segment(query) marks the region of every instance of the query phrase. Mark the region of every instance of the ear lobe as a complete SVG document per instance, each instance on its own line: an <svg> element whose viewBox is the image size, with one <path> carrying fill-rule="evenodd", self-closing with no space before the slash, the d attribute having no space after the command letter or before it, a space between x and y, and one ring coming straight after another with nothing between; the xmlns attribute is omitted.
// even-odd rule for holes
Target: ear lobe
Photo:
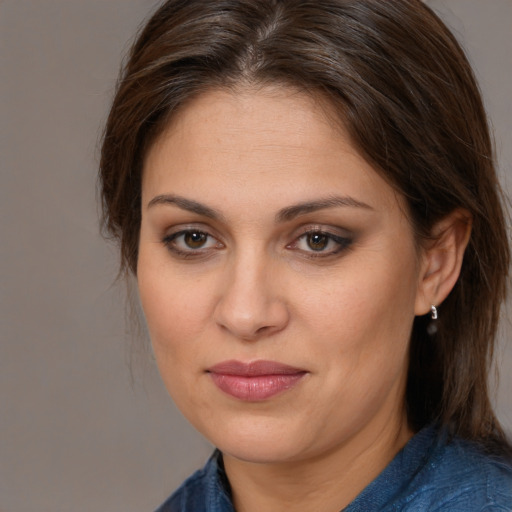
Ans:
<svg viewBox="0 0 512 512"><path fill-rule="evenodd" d="M437 306L443 302L454 286L460 274L464 253L471 235L472 215L466 210L458 208L432 227L431 239L424 244L422 255L415 309L415 315L423 315L429 313L432 304Z"/></svg>

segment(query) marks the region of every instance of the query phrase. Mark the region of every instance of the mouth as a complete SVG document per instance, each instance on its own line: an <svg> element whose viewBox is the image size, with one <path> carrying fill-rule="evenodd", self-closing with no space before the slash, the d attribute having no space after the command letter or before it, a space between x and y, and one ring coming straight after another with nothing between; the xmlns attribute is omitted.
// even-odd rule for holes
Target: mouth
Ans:
<svg viewBox="0 0 512 512"><path fill-rule="evenodd" d="M216 386L225 393L237 399L250 402L263 401L293 388L308 372L303 369L297 368L273 361L257 361L246 363L234 360L229 360L215 365L207 370Z"/></svg>

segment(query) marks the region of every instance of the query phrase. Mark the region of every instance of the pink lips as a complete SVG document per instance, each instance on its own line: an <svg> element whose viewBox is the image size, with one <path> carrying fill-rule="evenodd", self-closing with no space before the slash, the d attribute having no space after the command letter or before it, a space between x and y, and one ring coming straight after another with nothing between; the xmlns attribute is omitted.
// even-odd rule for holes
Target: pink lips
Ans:
<svg viewBox="0 0 512 512"><path fill-rule="evenodd" d="M307 372L303 370L272 361L256 361L248 364L232 360L219 363L207 370L212 379L219 389L227 394L244 401L261 401L269 398L293 387Z"/></svg>

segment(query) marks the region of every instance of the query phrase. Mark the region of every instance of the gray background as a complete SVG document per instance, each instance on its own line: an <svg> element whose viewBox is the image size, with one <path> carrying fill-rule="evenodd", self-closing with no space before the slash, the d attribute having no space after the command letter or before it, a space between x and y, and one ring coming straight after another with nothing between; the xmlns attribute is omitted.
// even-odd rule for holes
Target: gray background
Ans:
<svg viewBox="0 0 512 512"><path fill-rule="evenodd" d="M120 60L137 25L158 2L147 0L0 0L0 166L2 179L0 193L1 318L0 371L0 512L133 511L153 510L187 474L200 465L211 449L183 420L166 395L148 353L136 348L133 376L128 366L130 341L124 319L124 287L113 285L117 260L115 249L102 241L98 233L95 188L98 140ZM502 180L511 191L512 73L512 0L437 0L431 2L464 43L477 72L496 134ZM512 432L512 351L510 345L501 349L502 382L497 400L499 414L507 429ZM506 321L502 338L510 338L512 327Z"/></svg>

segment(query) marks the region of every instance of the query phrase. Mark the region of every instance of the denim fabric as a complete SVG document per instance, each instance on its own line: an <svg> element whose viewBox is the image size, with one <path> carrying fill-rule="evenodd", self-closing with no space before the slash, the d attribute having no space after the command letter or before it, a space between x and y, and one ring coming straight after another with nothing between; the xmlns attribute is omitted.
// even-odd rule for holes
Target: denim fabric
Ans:
<svg viewBox="0 0 512 512"><path fill-rule="evenodd" d="M430 512L444 511L451 512L512 512L512 465L502 460L485 455L474 444L458 439L449 442L434 427L427 427L414 436L375 480L364 489L352 503L345 508L342 512L395 512L399 511ZM229 484L223 469L221 453L216 451L203 469L190 477L156 512L234 512L230 497Z"/></svg>
<svg viewBox="0 0 512 512"><path fill-rule="evenodd" d="M183 483L177 491L160 507L154 512L235 512L231 502L229 486L223 467L221 454L217 449L210 458L204 468L196 472Z"/></svg>

